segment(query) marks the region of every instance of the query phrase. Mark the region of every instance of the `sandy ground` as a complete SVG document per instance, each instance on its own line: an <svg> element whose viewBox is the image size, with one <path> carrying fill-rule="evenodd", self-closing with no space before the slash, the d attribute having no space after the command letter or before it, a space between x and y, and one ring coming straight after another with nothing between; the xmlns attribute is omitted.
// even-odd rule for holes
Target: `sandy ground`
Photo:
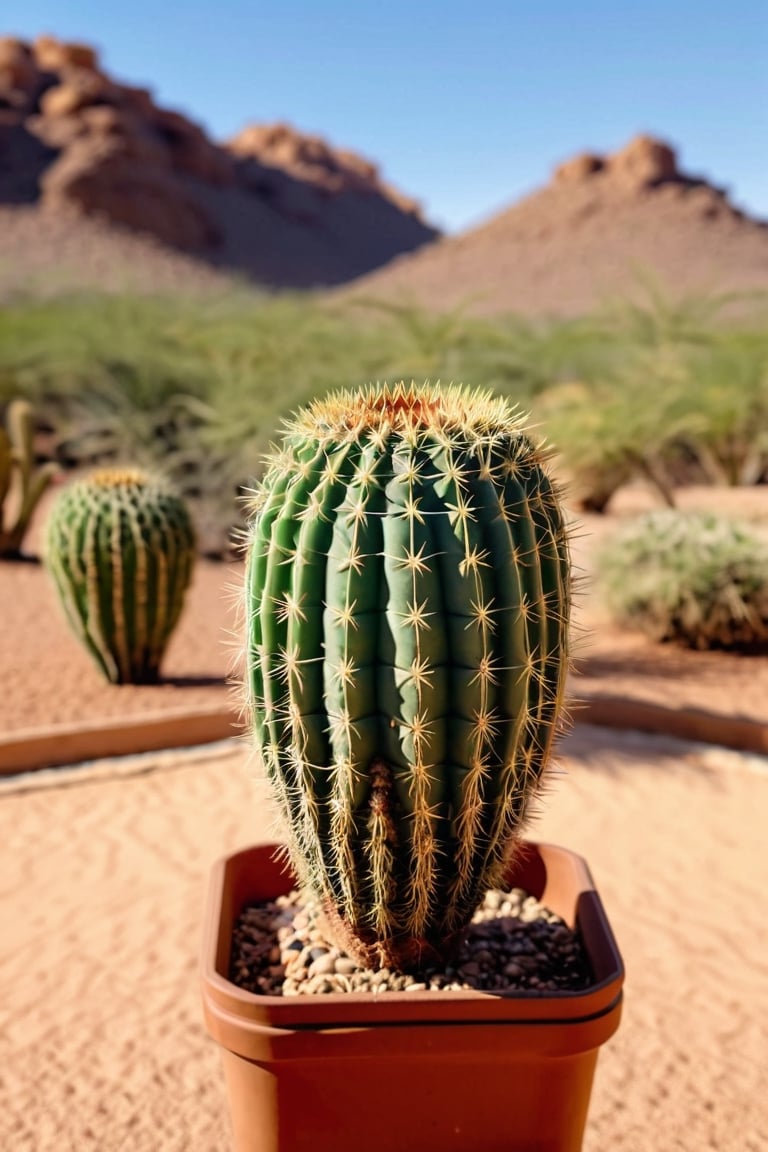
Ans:
<svg viewBox="0 0 768 1152"><path fill-rule="evenodd" d="M68 629L47 574L38 564L0 564L0 622L4 652L3 691L0 695L0 735L55 725L68 725L178 711L200 711L230 706L235 720L239 701L234 681L238 663L236 588L242 577L241 565L199 561L184 613L168 647L163 682L156 686L114 686L107 684ZM595 598L586 590L580 601L576 642L578 675L572 679L573 693L619 695L671 706L694 707L768 722L768 659L716 653L698 653L653 644L640 635L619 630L606 618Z"/></svg>
<svg viewBox="0 0 768 1152"><path fill-rule="evenodd" d="M227 676L237 668L237 597L242 578L242 565L199 560L182 618L170 642L164 667L165 682L157 686L112 686L106 683L66 626L50 577L39 564L0 563L0 631L4 649L0 711L0 736L32 728L78 724L170 711L198 711L230 705L235 716L238 693L227 685ZM628 696L670 706L696 707L717 713L768 721L768 659L709 653L696 653L651 643L640 635L619 630L607 619L596 592L587 582L577 604L576 632L579 675L573 679L573 692ZM575 565L589 578L596 546L625 517L652 505L647 492L640 487L619 493L611 516L584 518L573 545ZM682 507L716 506L723 512L744 517L768 528L768 487L736 490L692 489L679 494ZM40 523L30 535L30 551L39 547Z"/></svg>
<svg viewBox="0 0 768 1152"><path fill-rule="evenodd" d="M626 487L615 495L608 516L583 516L576 525L572 549L575 570L583 580L576 598L574 641L577 674L572 681L573 693L588 696L601 694L641 700L671 708L691 708L768 723L768 658L716 652L697 652L667 644L654 643L640 633L618 628L608 615L595 582L595 554L602 542L624 521L657 505L644 485ZM768 487L722 489L700 486L677 490L676 499L681 510L712 510L723 516L746 521L768 533Z"/></svg>
<svg viewBox="0 0 768 1152"><path fill-rule="evenodd" d="M4 653L3 691L0 695L0 733L61 724L73 724L167 711L202 710L235 702L227 686L227 675L236 662L237 652L233 631L236 615L232 586L240 576L239 566L198 560L182 617L170 641L163 667L164 682L154 686L115 686L108 684L65 622L51 578L40 564L0 563L0 616Z"/></svg>
<svg viewBox="0 0 768 1152"><path fill-rule="evenodd" d="M114 762L91 774L33 775L31 791L8 782L0 786L0 837L4 846L0 978L0 1147L15 1152L223 1152L230 1148L226 1103L216 1047L203 1031L197 976L201 912L209 865L219 854L269 836L270 824L263 782L241 746L234 743L196 754L163 753L127 762L120 776ZM758 1152L768 1146L768 1103L763 1082L768 1043L768 930L763 909L768 870L763 834L768 818L768 761L647 737L582 727L567 739L563 774L555 779L542 816L531 829L537 838L566 844L587 856L615 929L628 971L623 1025L600 1056L584 1152Z"/></svg>
<svg viewBox="0 0 768 1152"><path fill-rule="evenodd" d="M226 1152L230 1144L225 1099L215 1046L203 1033L197 978L200 920L208 867L218 855L270 835L271 821L263 781L241 745L235 742L197 751L165 753L0 781L0 843L4 844L0 962L0 1148L15 1152ZM628 969L625 1020L600 1060L585 1152L699 1152L759 1152L768 1143L768 1112L762 1080L768 1049L768 933L764 912L768 859L762 846L768 814L768 760L580 724L564 743L566 775L557 778L533 834L581 850L589 859L616 931ZM224 703L231 660L232 586L241 575L238 566L201 563L166 663L167 682L155 688L113 688L103 683L67 631L45 573L38 565L0 565L0 622L4 643L4 690L0 697L0 731ZM581 623L593 629L580 681L591 687L763 718L767 716L768 661L679 653L609 629L593 596L582 603ZM577 562L588 568L593 543L638 502L630 493L609 520L595 520L577 544ZM768 516L764 493L747 512L759 522Z"/></svg>

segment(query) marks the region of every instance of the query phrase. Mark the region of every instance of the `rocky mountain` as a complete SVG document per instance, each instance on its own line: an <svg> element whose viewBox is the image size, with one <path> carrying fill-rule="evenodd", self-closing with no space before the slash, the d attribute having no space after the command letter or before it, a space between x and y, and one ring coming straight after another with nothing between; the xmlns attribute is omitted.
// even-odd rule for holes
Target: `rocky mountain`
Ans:
<svg viewBox="0 0 768 1152"><path fill-rule="evenodd" d="M643 135L612 155L581 154L557 166L549 183L484 223L458 236L442 239L422 217L417 203L386 185L372 162L284 124L250 125L228 142L216 143L185 115L159 107L150 91L116 81L104 71L93 48L42 36L33 43L0 38L0 294L24 285L43 292L69 286L204 290L232 283L232 274L249 282L277 288L330 288L337 292L412 301L437 309L464 305L469 311L567 315L582 312L619 293L631 292L644 272L671 293L768 290L768 227L737 210L725 190L681 170L672 147Z"/></svg>
<svg viewBox="0 0 768 1152"><path fill-rule="evenodd" d="M124 252L147 258L159 248L193 254L197 262L244 275L255 282L277 287L314 287L342 283L434 239L437 232L423 220L417 204L393 191L381 180L375 166L352 152L337 150L316 137L305 136L286 125L248 127L228 144L216 144L188 117L159 107L148 90L117 82L103 71L93 47L42 37L30 44L14 38L0 38L0 265L16 258L20 235L29 233L36 213L46 216L42 229L63 239L72 220L84 248L104 243L104 227L121 229Z"/></svg>
<svg viewBox="0 0 768 1152"><path fill-rule="evenodd" d="M723 189L681 171L673 148L659 140L641 135L613 155L581 154L558 166L549 184L476 228L397 259L342 291L385 298L408 299L439 310L463 305L475 313L579 314L618 294L632 293L644 273L674 297L696 291L768 291L768 226L739 212Z"/></svg>

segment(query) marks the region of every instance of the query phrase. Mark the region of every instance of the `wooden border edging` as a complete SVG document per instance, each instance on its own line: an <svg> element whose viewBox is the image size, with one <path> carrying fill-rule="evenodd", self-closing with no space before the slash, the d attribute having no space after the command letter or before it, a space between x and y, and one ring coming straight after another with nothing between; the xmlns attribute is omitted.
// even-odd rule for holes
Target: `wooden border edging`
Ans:
<svg viewBox="0 0 768 1152"><path fill-rule="evenodd" d="M222 707L208 711L159 713L128 719L98 721L87 726L65 725L19 730L0 737L0 776L120 756L207 744L238 735L242 730L232 708ZM697 742L768 756L768 725L752 719L715 714L692 708L672 708L652 702L598 694L573 698L575 722L666 735Z"/></svg>
<svg viewBox="0 0 768 1152"><path fill-rule="evenodd" d="M0 775L7 775L36 769L56 767L98 759L209 743L235 736L240 731L236 716L230 708L219 708L209 711L156 713L136 718L100 721L89 725L64 725L15 731L0 738Z"/></svg>
<svg viewBox="0 0 768 1152"><path fill-rule="evenodd" d="M574 721L621 729L630 729L676 737L681 739L760 754L768 755L768 725L749 718L728 716L691 708L674 708L648 701L601 695L578 697L574 702Z"/></svg>

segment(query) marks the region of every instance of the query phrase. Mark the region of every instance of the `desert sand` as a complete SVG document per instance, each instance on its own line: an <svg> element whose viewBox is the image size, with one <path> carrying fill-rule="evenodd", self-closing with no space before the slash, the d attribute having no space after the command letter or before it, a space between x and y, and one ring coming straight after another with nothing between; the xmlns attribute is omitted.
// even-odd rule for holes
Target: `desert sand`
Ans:
<svg viewBox="0 0 768 1152"><path fill-rule="evenodd" d="M54 774L36 774L0 785L0 834L4 846L3 945L0 960L0 1147L17 1152L225 1152L230 1146L225 1096L216 1047L203 1030L196 971L207 868L219 854L271 836L271 821L263 780L241 745L233 741L199 754L166 753ZM768 760L638 735L582 727L566 739L564 760L532 832L536 838L566 844L587 856L614 927L627 968L624 1022L600 1055L584 1152L700 1152L761 1152L768 1139L768 1102L764 1090L768 1010L768 936L763 902L768 870L763 838L768 814Z"/></svg>
<svg viewBox="0 0 768 1152"><path fill-rule="evenodd" d="M105 682L64 621L47 573L38 565L0 564L0 611L5 653L5 675L0 701L0 737L45 728L124 720L158 714L231 709L233 726L238 722L237 676L239 653L235 630L237 617L236 590L242 579L242 565L199 561L184 614L168 648L162 684L115 687ZM574 695L618 694L669 706L697 707L768 722L768 659L718 653L698 653L655 644L638 633L623 632L612 623L586 590L578 607L576 635L577 671L572 687Z"/></svg>
<svg viewBox="0 0 768 1152"><path fill-rule="evenodd" d="M0 1148L15 1152L226 1152L230 1145L226 1104L216 1049L203 1030L197 975L201 916L208 869L218 855L273 836L274 824L259 764L236 739L202 748L155 753L0 778L0 841L4 845L0 963ZM768 1142L768 1110L762 1080L768 1049L768 927L764 913L768 868L763 836L768 816L768 758L643 734L591 727L580 721L562 744L563 757L530 834L580 850L589 860L628 967L624 1022L600 1058L584 1152L699 1152L759 1152ZM102 683L64 625L43 568L33 564L0 565L0 609L6 654L0 733L156 712L200 709L228 701L229 637L239 565L200 564L184 618L169 650L164 685L115 689ZM573 686L710 709L766 722L767 660L678 652L607 627L595 596L587 591L579 613L592 638ZM576 543L576 562L588 571L595 541L645 499L637 492L622 494L613 517L593 522ZM720 496L760 523L768 510L760 492ZM702 494L687 493L683 502L696 504Z"/></svg>
<svg viewBox="0 0 768 1152"><path fill-rule="evenodd" d="M59 606L53 585L42 564L0 563L0 621L4 652L3 691L0 695L0 738L41 729L124 721L149 715L192 713L230 709L234 726L238 718L236 682L239 663L238 608L243 569L240 563L218 563L200 559L197 564L183 615L167 649L163 682L156 686L114 687L106 683L69 630ZM617 628L606 615L593 581L595 549L623 518L654 505L647 490L639 486L618 493L611 516L583 516L574 526L573 556L575 567L584 578L576 606L575 634L578 663L572 687L574 696L619 695L673 708L701 708L717 714L768 723L768 659L716 653L696 653L653 643L641 635ZM681 507L712 507L768 528L768 487L741 489L694 488L679 491ZM29 535L29 553L40 554L44 508Z"/></svg>

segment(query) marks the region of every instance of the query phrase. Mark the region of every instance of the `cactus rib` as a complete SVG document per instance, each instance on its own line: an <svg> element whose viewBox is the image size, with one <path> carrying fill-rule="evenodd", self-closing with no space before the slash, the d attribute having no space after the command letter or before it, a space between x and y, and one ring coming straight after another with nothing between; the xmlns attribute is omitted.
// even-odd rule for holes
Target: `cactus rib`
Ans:
<svg viewBox="0 0 768 1152"><path fill-rule="evenodd" d="M246 582L248 701L256 737L289 828L289 850L302 881L322 897L346 945L368 962L408 966L449 951L486 889L500 879L542 779L561 712L568 649L569 573L567 536L555 486L546 472L547 452L528 438L523 421L502 401L460 388L400 386L333 395L298 413L270 467L251 520Z"/></svg>

